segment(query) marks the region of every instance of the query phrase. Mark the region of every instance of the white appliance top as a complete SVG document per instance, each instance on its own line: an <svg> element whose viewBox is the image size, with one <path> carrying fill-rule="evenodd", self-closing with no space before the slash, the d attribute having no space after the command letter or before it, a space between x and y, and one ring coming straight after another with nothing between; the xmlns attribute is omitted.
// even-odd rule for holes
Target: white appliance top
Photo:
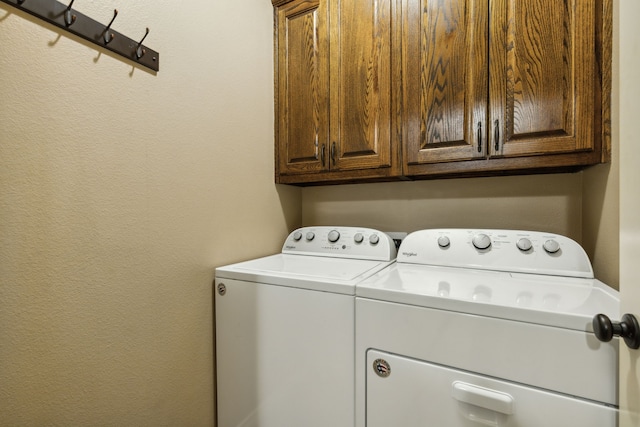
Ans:
<svg viewBox="0 0 640 427"><path fill-rule="evenodd" d="M265 257L217 268L216 277L306 289L355 295L355 284L395 262L397 251L393 240L386 233L367 228L318 226L301 228L290 233L284 243L281 253Z"/></svg>
<svg viewBox="0 0 640 427"><path fill-rule="evenodd" d="M613 318L619 318L619 299L618 292L593 278L593 271L587 255L579 244L566 237L549 233L509 230L433 229L417 231L408 235L400 247L397 261L392 267L369 278L358 285L355 295L368 298L547 325L592 332L591 322L594 314L603 313Z"/></svg>

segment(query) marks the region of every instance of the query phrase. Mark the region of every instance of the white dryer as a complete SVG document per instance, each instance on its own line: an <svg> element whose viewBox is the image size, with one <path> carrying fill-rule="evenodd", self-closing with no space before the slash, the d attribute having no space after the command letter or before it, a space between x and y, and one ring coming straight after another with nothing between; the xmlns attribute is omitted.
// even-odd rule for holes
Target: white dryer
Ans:
<svg viewBox="0 0 640 427"><path fill-rule="evenodd" d="M408 235L400 247L396 264L358 284L356 296L356 427L418 426L475 427L483 425L509 427L616 427L617 421L618 338L603 344L594 335L591 322L595 314L602 313L617 319L619 315L619 298L617 292L594 278L589 258L577 243L565 237L549 233L503 230L436 229L419 231Z"/></svg>
<svg viewBox="0 0 640 427"><path fill-rule="evenodd" d="M217 410L219 427L354 427L354 304L356 284L393 263L396 257L396 248L393 240L386 234L373 229L348 227L305 227L292 232L287 238L280 254L217 268L215 282L215 304L217 365Z"/></svg>

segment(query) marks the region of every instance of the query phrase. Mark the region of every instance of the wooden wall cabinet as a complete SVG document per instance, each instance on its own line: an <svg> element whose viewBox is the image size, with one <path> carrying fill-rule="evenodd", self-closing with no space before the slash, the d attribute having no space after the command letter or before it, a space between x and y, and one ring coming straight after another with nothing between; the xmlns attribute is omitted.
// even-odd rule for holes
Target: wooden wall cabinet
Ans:
<svg viewBox="0 0 640 427"><path fill-rule="evenodd" d="M287 2L274 0L276 29L275 50L276 76L276 182L287 183L345 182L363 180L388 180L401 174L399 138L392 136L392 23L397 4L391 0L296 0Z"/></svg>
<svg viewBox="0 0 640 427"><path fill-rule="evenodd" d="M569 171L610 160L611 26L612 0L272 0L275 12L276 161L276 182L305 184Z"/></svg>
<svg viewBox="0 0 640 427"><path fill-rule="evenodd" d="M404 174L412 176L467 175L568 171L609 160L608 130L603 127L602 25L603 5L599 0L403 0L403 44L406 48L403 64L404 70Z"/></svg>

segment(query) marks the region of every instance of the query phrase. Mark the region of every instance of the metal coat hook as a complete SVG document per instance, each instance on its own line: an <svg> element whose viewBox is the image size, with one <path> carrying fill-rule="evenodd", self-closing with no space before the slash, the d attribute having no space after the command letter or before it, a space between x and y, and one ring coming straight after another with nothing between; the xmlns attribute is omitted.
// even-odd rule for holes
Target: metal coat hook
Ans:
<svg viewBox="0 0 640 427"><path fill-rule="evenodd" d="M110 33L110 28L116 18L118 13L117 9L114 9L114 13L113 17L107 26L104 31L103 39L105 44L107 44L111 42L114 38L114 33Z"/></svg>
<svg viewBox="0 0 640 427"><path fill-rule="evenodd" d="M142 43L149 33L149 29L147 26L145 34L138 44L135 52L137 60L138 59L140 59L146 52L147 51L143 48L142 47Z"/></svg>
<svg viewBox="0 0 640 427"><path fill-rule="evenodd" d="M38 18L67 32L82 38L104 50L112 52L139 66L145 67L154 71L159 71L159 52L147 46L142 46L150 30L147 26L144 36L135 40L113 29L113 24L118 14L118 10L114 8L112 17L108 25L94 19L73 8L76 0L0 0L0 3L8 5Z"/></svg>
<svg viewBox="0 0 640 427"><path fill-rule="evenodd" d="M76 21L77 17L76 15L71 13L71 8L75 0L71 0L71 1L66 10L65 9L64 18L65 24L68 28L70 26Z"/></svg>

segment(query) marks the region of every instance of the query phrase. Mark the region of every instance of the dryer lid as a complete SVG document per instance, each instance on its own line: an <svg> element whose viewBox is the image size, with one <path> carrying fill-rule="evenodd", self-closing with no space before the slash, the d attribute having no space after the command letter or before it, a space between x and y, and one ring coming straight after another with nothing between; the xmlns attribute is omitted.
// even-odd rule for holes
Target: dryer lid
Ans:
<svg viewBox="0 0 640 427"><path fill-rule="evenodd" d="M356 289L356 296L366 298L425 307L533 323L592 332L591 320L595 314L603 313L613 318L619 318L619 297L617 292L596 279L573 278L456 268L396 263L389 268L359 284Z"/></svg>

